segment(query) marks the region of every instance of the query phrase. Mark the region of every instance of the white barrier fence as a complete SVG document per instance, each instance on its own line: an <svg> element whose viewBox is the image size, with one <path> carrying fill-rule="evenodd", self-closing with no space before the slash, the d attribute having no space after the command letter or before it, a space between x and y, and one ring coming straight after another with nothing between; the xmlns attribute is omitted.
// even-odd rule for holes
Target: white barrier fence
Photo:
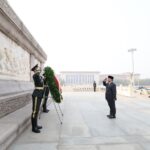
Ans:
<svg viewBox="0 0 150 150"><path fill-rule="evenodd" d="M121 86L117 87L117 92L119 95L128 96L130 97L135 96L134 90L132 86L128 86L124 87L125 86Z"/></svg>
<svg viewBox="0 0 150 150"><path fill-rule="evenodd" d="M136 95L140 95L149 96L150 94L148 91L144 90L135 90L132 86L128 85L130 86L118 86L117 89L117 94L119 95L131 97L135 97ZM94 90L93 86L89 85L76 85L74 86L63 86L62 89L64 92L90 92L94 91ZM97 86L96 90L97 92L101 92L105 91L105 87L103 86Z"/></svg>
<svg viewBox="0 0 150 150"><path fill-rule="evenodd" d="M129 86L124 87L122 86L117 87L117 91L119 95L122 95L132 97L140 95L143 96L141 95L148 97L150 96L150 91L145 89L136 89L129 85Z"/></svg>
<svg viewBox="0 0 150 150"><path fill-rule="evenodd" d="M94 90L93 86L89 85L79 85L81 86L75 85L77 86L64 86L62 87L63 91L72 92L87 92L94 91ZM102 89L98 86L96 89L96 91L100 91Z"/></svg>

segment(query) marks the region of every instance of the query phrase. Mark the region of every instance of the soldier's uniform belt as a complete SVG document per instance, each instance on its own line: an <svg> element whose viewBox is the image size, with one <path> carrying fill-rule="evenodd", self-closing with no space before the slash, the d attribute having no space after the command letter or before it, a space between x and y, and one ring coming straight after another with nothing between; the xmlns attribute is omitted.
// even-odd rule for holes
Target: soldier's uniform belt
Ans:
<svg viewBox="0 0 150 150"><path fill-rule="evenodd" d="M40 90L44 90L44 88L42 87L35 87L35 89Z"/></svg>

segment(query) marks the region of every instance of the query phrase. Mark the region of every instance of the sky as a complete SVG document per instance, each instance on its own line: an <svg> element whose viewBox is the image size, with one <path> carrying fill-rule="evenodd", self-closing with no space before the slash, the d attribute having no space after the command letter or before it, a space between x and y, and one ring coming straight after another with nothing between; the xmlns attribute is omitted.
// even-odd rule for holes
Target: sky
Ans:
<svg viewBox="0 0 150 150"><path fill-rule="evenodd" d="M150 0L8 0L9 3L31 33L46 53L48 57L46 65L51 66L57 73L61 71L99 71L103 74L105 73L112 74L117 73L132 72L131 52L130 54L127 49L135 48L138 50L134 53L135 71L136 73L140 73L142 78L150 78L150 38Z"/></svg>

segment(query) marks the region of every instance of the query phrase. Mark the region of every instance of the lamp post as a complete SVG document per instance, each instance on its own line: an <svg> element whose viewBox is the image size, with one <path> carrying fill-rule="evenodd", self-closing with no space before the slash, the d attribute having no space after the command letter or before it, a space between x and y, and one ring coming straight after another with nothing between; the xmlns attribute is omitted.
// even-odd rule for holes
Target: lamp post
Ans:
<svg viewBox="0 0 150 150"><path fill-rule="evenodd" d="M127 51L131 53L132 67L131 80L131 84L133 88L135 83L134 78L134 53L136 50L137 49L132 49L134 48L130 49Z"/></svg>

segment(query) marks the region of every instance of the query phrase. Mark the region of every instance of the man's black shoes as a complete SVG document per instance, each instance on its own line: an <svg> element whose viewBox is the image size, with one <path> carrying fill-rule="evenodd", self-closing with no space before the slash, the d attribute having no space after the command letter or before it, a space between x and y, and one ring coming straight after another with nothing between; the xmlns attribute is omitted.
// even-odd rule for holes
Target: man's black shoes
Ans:
<svg viewBox="0 0 150 150"><path fill-rule="evenodd" d="M115 116L111 116L113 115L109 116L109 119L115 119L117 117Z"/></svg>
<svg viewBox="0 0 150 150"><path fill-rule="evenodd" d="M106 116L110 119L115 119L117 117L114 115L108 115Z"/></svg>
<svg viewBox="0 0 150 150"><path fill-rule="evenodd" d="M107 115L108 119L111 115Z"/></svg>

